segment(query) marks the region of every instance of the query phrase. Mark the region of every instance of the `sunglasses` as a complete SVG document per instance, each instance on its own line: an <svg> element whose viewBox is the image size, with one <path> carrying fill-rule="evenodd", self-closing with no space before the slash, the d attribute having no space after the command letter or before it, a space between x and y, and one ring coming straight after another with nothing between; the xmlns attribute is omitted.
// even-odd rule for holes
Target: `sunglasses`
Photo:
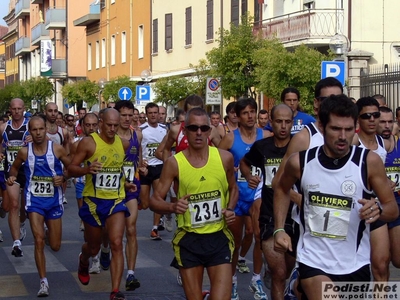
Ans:
<svg viewBox="0 0 400 300"><path fill-rule="evenodd" d="M371 113L366 113L359 115L360 118L366 120L370 119L372 117L376 118L375 119L380 117L381 113L379 112L375 112Z"/></svg>
<svg viewBox="0 0 400 300"><path fill-rule="evenodd" d="M195 125L189 125L185 126L186 129L192 132L197 132L199 128L202 131L200 132L205 132L209 131L211 127L207 125L203 125L199 126Z"/></svg>
<svg viewBox="0 0 400 300"><path fill-rule="evenodd" d="M328 98L329 97L320 96L315 98L318 99L316 100L322 101Z"/></svg>

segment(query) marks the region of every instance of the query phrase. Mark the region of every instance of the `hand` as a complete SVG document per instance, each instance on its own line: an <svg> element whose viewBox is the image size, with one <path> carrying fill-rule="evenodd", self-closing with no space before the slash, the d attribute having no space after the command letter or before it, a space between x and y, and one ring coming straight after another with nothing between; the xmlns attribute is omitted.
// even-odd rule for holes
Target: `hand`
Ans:
<svg viewBox="0 0 400 300"><path fill-rule="evenodd" d="M57 187L62 185L64 181L64 176L60 175L62 176L54 176L53 179L53 183L54 187Z"/></svg>
<svg viewBox="0 0 400 300"><path fill-rule="evenodd" d="M191 196L189 195L187 195L183 197L182 198L177 200L173 205L174 212L177 214L184 214L187 210L189 208L188 201L187 199Z"/></svg>
<svg viewBox="0 0 400 300"><path fill-rule="evenodd" d="M247 181L248 182L248 186L250 189L254 189L258 187L259 183L261 182L261 178L260 177L256 175L257 176L253 176L251 175Z"/></svg>
<svg viewBox="0 0 400 300"><path fill-rule="evenodd" d="M87 172L93 174L97 174L101 171L102 167L102 164L99 162L98 161L97 157L88 167L89 167L89 172Z"/></svg>
<svg viewBox="0 0 400 300"><path fill-rule="evenodd" d="M139 167L138 170L139 168L139 173L144 176L147 176L148 172L148 171L147 167Z"/></svg>
<svg viewBox="0 0 400 300"><path fill-rule="evenodd" d="M223 208L222 213L225 217L226 222L228 226L233 224L235 221L236 217L235 212L231 210L224 209Z"/></svg>
<svg viewBox="0 0 400 300"><path fill-rule="evenodd" d="M136 184L135 184L131 182L125 181L125 190L127 190L127 191L132 193L137 191L137 187Z"/></svg>
<svg viewBox="0 0 400 300"><path fill-rule="evenodd" d="M293 251L292 249L292 245L291 240L289 236L286 232L282 231L279 231L278 233L277 231L274 237L274 249L275 251L283 253L288 251Z"/></svg>
<svg viewBox="0 0 400 300"><path fill-rule="evenodd" d="M11 176L7 179L7 183L10 187L11 186L15 183L16 179L16 177L15 176Z"/></svg>
<svg viewBox="0 0 400 300"><path fill-rule="evenodd" d="M361 199L357 201L363 205L359 212L360 219L362 219L366 220L366 223L369 224L374 222L379 219L380 215L380 211L374 199L369 200L365 199Z"/></svg>

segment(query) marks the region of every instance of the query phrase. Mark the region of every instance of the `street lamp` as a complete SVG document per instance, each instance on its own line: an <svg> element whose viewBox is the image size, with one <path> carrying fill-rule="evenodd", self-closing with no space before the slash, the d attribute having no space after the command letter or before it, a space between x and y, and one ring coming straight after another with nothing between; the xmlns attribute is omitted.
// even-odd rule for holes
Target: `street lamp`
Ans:
<svg viewBox="0 0 400 300"><path fill-rule="evenodd" d="M152 79L152 74L150 70L147 69L142 71L140 77L141 75L141 79L145 82L145 85L149 85L148 84Z"/></svg>
<svg viewBox="0 0 400 300"><path fill-rule="evenodd" d="M348 51L349 47L349 42L348 38L344 35L340 34L335 34L332 38L329 43L329 46L331 50L336 56L335 60L344 60L343 54L344 55L346 55Z"/></svg>
<svg viewBox="0 0 400 300"><path fill-rule="evenodd" d="M98 83L99 89L100 87L98 94L98 98L99 104L98 102L99 110L100 112L101 108L101 95L105 86L105 84L106 80L104 78L100 78L102 79L99 79Z"/></svg>

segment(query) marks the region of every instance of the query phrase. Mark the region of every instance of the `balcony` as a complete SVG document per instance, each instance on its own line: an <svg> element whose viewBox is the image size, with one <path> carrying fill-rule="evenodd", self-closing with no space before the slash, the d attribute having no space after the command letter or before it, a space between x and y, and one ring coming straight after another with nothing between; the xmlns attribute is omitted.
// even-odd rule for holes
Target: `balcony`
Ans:
<svg viewBox="0 0 400 300"><path fill-rule="evenodd" d="M95 3L90 4L89 11L90 9L89 14L83 16L73 21L74 26L87 26L100 21L100 3L93 2Z"/></svg>
<svg viewBox="0 0 400 300"><path fill-rule="evenodd" d="M43 4L43 0L31 0L31 4Z"/></svg>
<svg viewBox="0 0 400 300"><path fill-rule="evenodd" d="M52 73L51 77L64 78L67 76L67 68L66 59L53 59L52 62Z"/></svg>
<svg viewBox="0 0 400 300"><path fill-rule="evenodd" d="M342 9L310 9L263 20L260 24L255 22L253 32L256 34L261 31L264 38L270 38L275 37L281 41L287 47L298 45L302 43L316 46L321 45L328 45L331 37L338 33L344 34L344 13Z"/></svg>
<svg viewBox="0 0 400 300"><path fill-rule="evenodd" d="M40 43L41 40L46 39L50 39L50 37L49 30L46 30L45 28L45 24L43 23L38 23L38 24L34 26L31 30L31 45L34 46Z"/></svg>
<svg viewBox="0 0 400 300"><path fill-rule="evenodd" d="M15 17L16 19L25 17L30 15L30 1L28 0L18 0L15 5Z"/></svg>
<svg viewBox="0 0 400 300"><path fill-rule="evenodd" d="M15 46L15 55L22 55L26 53L30 53L31 52L30 47L30 38L28 37L21 37L16 41Z"/></svg>
<svg viewBox="0 0 400 300"><path fill-rule="evenodd" d="M46 12L45 19L45 29L50 30L55 30L62 29L66 28L66 9L64 8L57 7L55 8L48 8Z"/></svg>

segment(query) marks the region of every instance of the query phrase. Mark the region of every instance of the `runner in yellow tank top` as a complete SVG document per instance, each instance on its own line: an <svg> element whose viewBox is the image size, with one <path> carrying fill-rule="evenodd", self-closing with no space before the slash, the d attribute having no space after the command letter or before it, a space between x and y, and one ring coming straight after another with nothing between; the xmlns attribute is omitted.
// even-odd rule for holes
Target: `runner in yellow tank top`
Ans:
<svg viewBox="0 0 400 300"><path fill-rule="evenodd" d="M179 267L185 292L187 299L199 299L202 294L203 273L205 268L209 274L212 294L209 298L216 299L230 299L232 283L231 270L231 259L234 245L232 234L226 226L234 221L235 217L233 209L237 203L238 192L234 177L233 156L227 151L208 146L208 138L211 132L210 122L206 110L197 107L190 110L186 115L184 132L187 138L189 147L178 154L166 160L159 182L150 200L150 209L162 214L175 213L178 219L178 228L172 241L175 255L172 265ZM164 198L174 180L179 184L178 201L174 203L165 202Z"/></svg>

